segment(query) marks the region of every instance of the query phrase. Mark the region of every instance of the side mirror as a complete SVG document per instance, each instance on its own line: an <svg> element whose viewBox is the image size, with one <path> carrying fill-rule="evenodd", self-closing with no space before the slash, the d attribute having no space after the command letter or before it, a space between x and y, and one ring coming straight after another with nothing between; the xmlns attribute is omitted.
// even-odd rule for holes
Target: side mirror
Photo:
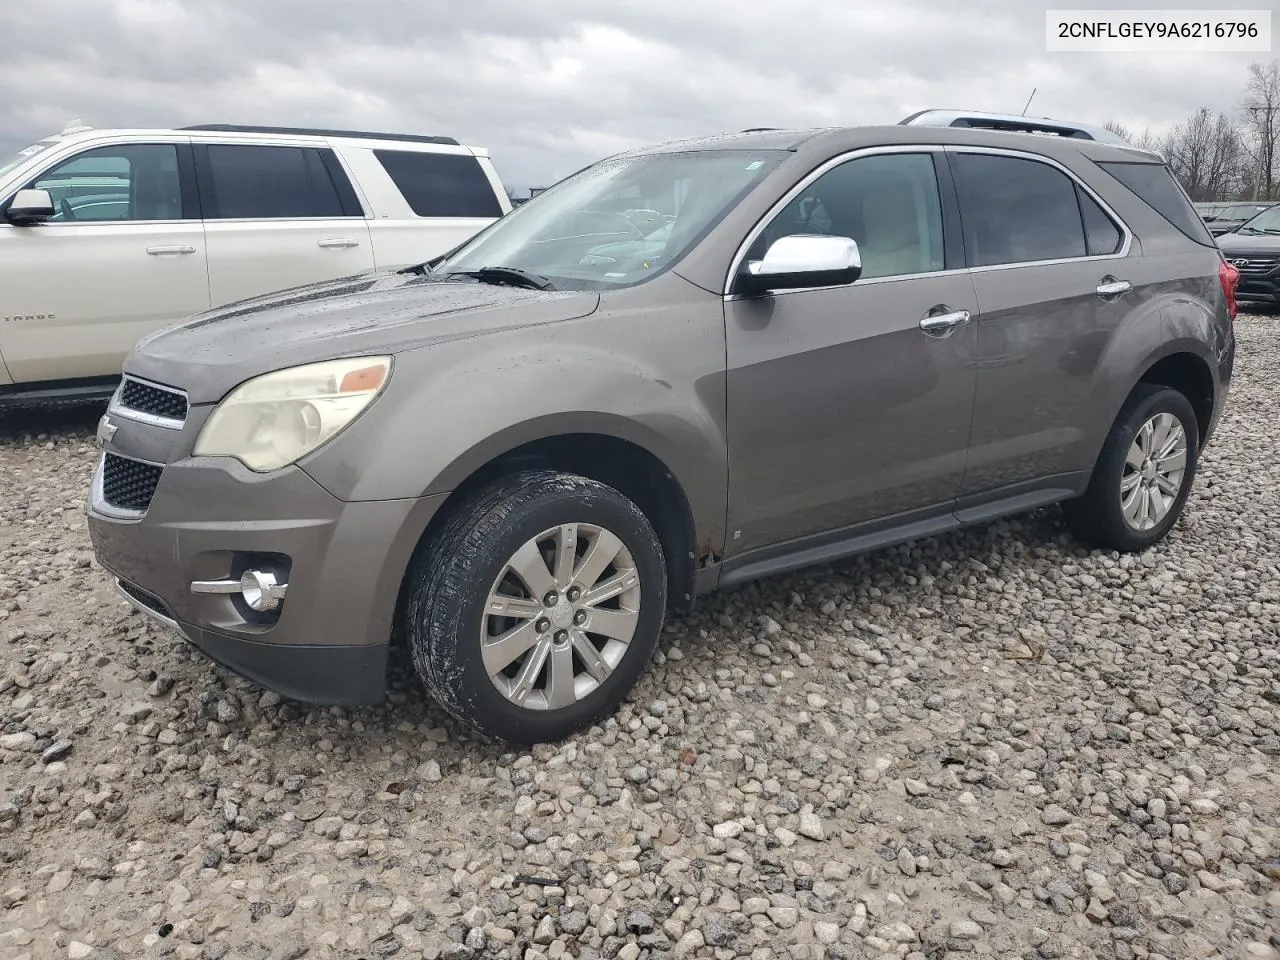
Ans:
<svg viewBox="0 0 1280 960"><path fill-rule="evenodd" d="M55 213L53 200L48 190L38 189L24 189L18 191L5 211L5 215L12 224L19 226L32 225L52 218Z"/></svg>
<svg viewBox="0 0 1280 960"><path fill-rule="evenodd" d="M740 293L758 294L773 290L845 285L855 282L861 274L861 262L857 243L849 237L815 235L793 235L780 238L771 245L762 260L745 262L738 276L737 288Z"/></svg>

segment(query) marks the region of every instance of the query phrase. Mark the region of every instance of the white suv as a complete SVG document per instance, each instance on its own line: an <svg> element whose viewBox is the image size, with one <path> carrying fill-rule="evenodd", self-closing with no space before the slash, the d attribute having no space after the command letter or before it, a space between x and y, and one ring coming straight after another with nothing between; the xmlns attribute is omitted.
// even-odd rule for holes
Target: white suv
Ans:
<svg viewBox="0 0 1280 960"><path fill-rule="evenodd" d="M118 382L121 360L141 336L202 311L286 288L422 262L449 251L512 208L486 150L465 146L450 138L290 128L207 125L171 130L95 130L74 124L58 136L47 138L0 162L0 407L55 400L106 397Z"/></svg>

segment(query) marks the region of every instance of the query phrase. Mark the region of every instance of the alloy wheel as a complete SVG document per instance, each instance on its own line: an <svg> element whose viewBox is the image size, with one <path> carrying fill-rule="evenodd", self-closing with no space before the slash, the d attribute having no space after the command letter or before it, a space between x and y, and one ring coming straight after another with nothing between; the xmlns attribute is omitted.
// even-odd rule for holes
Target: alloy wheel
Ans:
<svg viewBox="0 0 1280 960"><path fill-rule="evenodd" d="M1126 522L1134 530L1148 530L1161 523L1175 504L1183 486L1187 463L1188 445L1186 432L1180 420L1170 412L1160 412L1148 419L1137 432L1126 456L1120 487L1121 509Z"/></svg>
<svg viewBox="0 0 1280 960"><path fill-rule="evenodd" d="M480 638L483 667L498 691L513 704L531 710L553 710L568 707L588 696L609 678L625 655L637 629L642 587L634 560L621 539L601 525L566 523L544 531L526 542L507 561L487 596Z"/></svg>

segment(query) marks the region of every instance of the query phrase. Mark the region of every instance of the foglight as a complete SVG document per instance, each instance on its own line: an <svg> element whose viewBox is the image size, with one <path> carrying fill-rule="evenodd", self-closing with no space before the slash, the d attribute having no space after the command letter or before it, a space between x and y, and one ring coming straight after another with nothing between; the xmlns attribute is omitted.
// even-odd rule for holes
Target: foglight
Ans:
<svg viewBox="0 0 1280 960"><path fill-rule="evenodd" d="M231 456L255 472L267 472L285 467L322 446L350 424L384 388L391 373L391 358L383 356L344 359L305 365L269 373L247 381L234 390L219 404L202 429L193 450L194 456Z"/></svg>

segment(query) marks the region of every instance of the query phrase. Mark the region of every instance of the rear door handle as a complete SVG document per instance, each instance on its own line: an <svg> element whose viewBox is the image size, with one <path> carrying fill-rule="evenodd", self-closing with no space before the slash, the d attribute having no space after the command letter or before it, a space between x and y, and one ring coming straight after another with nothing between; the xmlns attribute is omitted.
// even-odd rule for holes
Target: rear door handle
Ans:
<svg viewBox="0 0 1280 960"><path fill-rule="evenodd" d="M317 242L320 248L349 248L359 246L359 241L354 239L339 238L333 239L323 239Z"/></svg>
<svg viewBox="0 0 1280 960"><path fill-rule="evenodd" d="M184 255L196 253L196 247L188 245L159 245L157 246L151 246L146 248L146 254L155 256L176 255Z"/></svg>
<svg viewBox="0 0 1280 960"><path fill-rule="evenodd" d="M1129 281L1118 280L1112 276L1103 277L1095 292L1099 298L1105 300L1113 299L1130 292L1133 286Z"/></svg>
<svg viewBox="0 0 1280 960"><path fill-rule="evenodd" d="M950 336L956 328L971 321L971 314L965 310L938 313L931 312L919 321L919 327L927 335L937 338L944 338ZM947 310L945 306L934 308L934 310Z"/></svg>

